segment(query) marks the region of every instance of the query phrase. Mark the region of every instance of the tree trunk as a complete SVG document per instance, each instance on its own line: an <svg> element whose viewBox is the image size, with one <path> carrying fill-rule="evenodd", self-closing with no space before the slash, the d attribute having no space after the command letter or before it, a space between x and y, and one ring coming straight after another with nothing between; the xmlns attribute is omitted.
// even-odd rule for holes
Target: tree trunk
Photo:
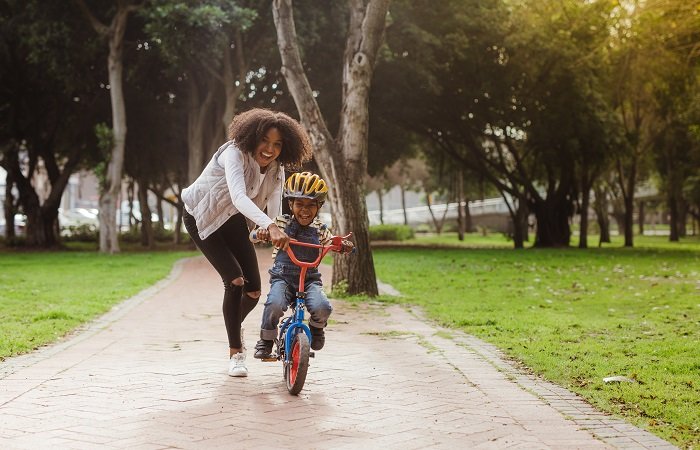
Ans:
<svg viewBox="0 0 700 450"><path fill-rule="evenodd" d="M26 176L22 173L16 153L10 152L7 157L5 165L8 183L6 188L10 198L7 209L12 215L11 220L7 220L7 226L11 228L14 237L14 212L15 208L11 198L12 184L16 185L19 195L19 201L27 218L25 233L27 246L49 248L54 247L60 243L60 239L58 219L58 210L61 198L71 174L79 161L78 152L71 154L61 171L56 163L52 153L45 149L40 149L33 152L32 158L36 161L39 155L43 158L51 186L48 196L42 203L31 181L35 171L31 168ZM36 163L29 165L36 167Z"/></svg>
<svg viewBox="0 0 700 450"><path fill-rule="evenodd" d="M141 233L141 245L150 249L155 249L155 244L153 226L151 218L151 210L148 204L148 196L147 183L143 180L138 181L138 197L141 216L141 225L140 229Z"/></svg>
<svg viewBox="0 0 700 450"><path fill-rule="evenodd" d="M635 158L623 172L622 165L618 160L618 174L623 197L624 211L623 227L624 229L624 247L633 247L633 233L634 197L636 184L637 164L637 158Z"/></svg>
<svg viewBox="0 0 700 450"><path fill-rule="evenodd" d="M520 249L524 248L524 242L527 241L528 227L528 221L529 211L526 202L522 201L518 201L518 204L515 210L515 214L510 214L513 221L513 233L514 249Z"/></svg>
<svg viewBox="0 0 700 450"><path fill-rule="evenodd" d="M407 212L406 208L405 193L405 189L403 185L400 185L401 201L402 208L404 221L404 225L408 225Z"/></svg>
<svg viewBox="0 0 700 450"><path fill-rule="evenodd" d="M200 91L200 87L196 79L190 79L188 85L188 116L187 129L188 151L188 183L192 183L200 174L206 163L206 156L213 151L212 147L216 145L213 141L211 134L213 121L212 112L217 91L213 82L215 79L205 77L206 85L204 88L207 93L203 101L201 100Z"/></svg>
<svg viewBox="0 0 700 450"><path fill-rule="evenodd" d="M184 204L180 201L177 208L177 216L176 220L174 224L174 231L173 240L174 244L180 244L182 241L182 220Z"/></svg>
<svg viewBox="0 0 700 450"><path fill-rule="evenodd" d="M669 241L674 242L679 242L678 223L678 202L674 192L671 189L667 198L669 210L670 220L670 230Z"/></svg>
<svg viewBox="0 0 700 450"><path fill-rule="evenodd" d="M350 0L350 19L344 55L342 105L338 138L332 138L315 99L304 70L298 47L291 0L273 0L273 12L282 64L282 72L296 105L302 123L309 133L316 152L315 157L323 177L332 181L330 200L336 234L353 231L358 252L354 255L339 255L334 258L333 283L346 282L350 294L365 293L373 297L378 293L374 266L369 241L369 223L363 194L364 188L359 180L365 179L367 163L368 115L368 96L377 53L382 41L389 0L371 0L366 4L361 0Z"/></svg>
<svg viewBox="0 0 700 450"><path fill-rule="evenodd" d="M458 221L458 238L460 241L464 241L466 225L465 222L465 217L463 205L464 196L463 175L463 171L459 169L457 177L457 199Z"/></svg>
<svg viewBox="0 0 700 450"><path fill-rule="evenodd" d="M242 35L239 29L235 31L234 40L233 58L235 61L235 66L238 70L234 75L234 65L230 51L224 52L222 66L222 82L224 89L225 107L221 117L223 135L226 136L229 125L234 117L237 105L237 100L241 93L245 85L245 78L249 69L249 65L246 60L244 53L244 44Z"/></svg>
<svg viewBox="0 0 700 450"><path fill-rule="evenodd" d="M162 200L158 198L156 203L156 207L158 218L158 222L157 229L159 232L163 232L165 230L164 213L163 209Z"/></svg>
<svg viewBox="0 0 700 450"><path fill-rule="evenodd" d="M121 187L121 182L123 171L125 146L127 131L127 124L122 80L123 74L123 42L129 13L139 7L126 2L117 2L117 9L109 27L107 27L91 14L83 0L77 0L79 6L98 34L108 38L109 42L108 68L112 114L112 138L113 142L104 185L101 192L99 201L100 207L100 252L107 253L116 253L120 251L118 241L118 231L116 223L116 209Z"/></svg>
<svg viewBox="0 0 700 450"><path fill-rule="evenodd" d="M3 203L4 207L4 214L6 226L5 233L5 238L7 243L13 242L15 237L15 222L14 218L15 212L15 205L12 191L14 184L13 174L6 168L7 173L6 177L5 196Z"/></svg>
<svg viewBox="0 0 700 450"><path fill-rule="evenodd" d="M645 216L645 203L642 199L638 203L638 232L640 236L644 234Z"/></svg>
<svg viewBox="0 0 700 450"><path fill-rule="evenodd" d="M432 206L431 194L426 193L426 203L434 225L437 234L440 235L443 227L449 204L450 203L446 204L445 210L440 220L437 219L433 211Z"/></svg>
<svg viewBox="0 0 700 450"><path fill-rule="evenodd" d="M589 224L588 212L590 201L590 188L585 186L582 192L582 197L580 215L580 223L579 248L587 248L588 246L587 240L588 234L588 222Z"/></svg>
<svg viewBox="0 0 700 450"><path fill-rule="evenodd" d="M624 247L633 247L633 231L634 199L633 194L628 197L626 197L624 202L625 206L623 226L624 226Z"/></svg>
<svg viewBox="0 0 700 450"><path fill-rule="evenodd" d="M537 228L534 247L565 247L569 246L571 236L571 232L569 224L569 213L570 205L566 204L566 201L556 201L548 199L541 201L533 201L532 208L537 221Z"/></svg>
<svg viewBox="0 0 700 450"><path fill-rule="evenodd" d="M128 183L127 190L127 201L129 213L128 216L128 220L129 232L135 232L139 224L134 213L135 187L134 180L130 179Z"/></svg>
<svg viewBox="0 0 700 450"><path fill-rule="evenodd" d="M596 199L594 209L596 213L596 217L600 235L599 240L599 247L604 243L611 243L610 235L608 209L607 199L603 198L599 200L598 194L596 194Z"/></svg>
<svg viewBox="0 0 700 450"><path fill-rule="evenodd" d="M678 230L679 238L683 238L687 236L687 228L688 208L688 204L680 194L678 201Z"/></svg>
<svg viewBox="0 0 700 450"><path fill-rule="evenodd" d="M383 225L384 224L383 209L383 198L382 189L377 189L376 192L378 196L379 208L380 223Z"/></svg>
<svg viewBox="0 0 700 450"><path fill-rule="evenodd" d="M465 218L465 233L471 233L475 231L475 230L470 210L469 206L470 200L467 196L464 199L464 205L463 210Z"/></svg>

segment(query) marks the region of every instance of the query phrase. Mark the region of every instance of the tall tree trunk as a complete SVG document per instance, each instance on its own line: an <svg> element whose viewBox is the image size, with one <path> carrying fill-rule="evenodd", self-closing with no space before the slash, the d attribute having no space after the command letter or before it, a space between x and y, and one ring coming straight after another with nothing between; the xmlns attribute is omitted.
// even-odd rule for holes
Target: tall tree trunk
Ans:
<svg viewBox="0 0 700 450"><path fill-rule="evenodd" d="M513 221L513 233L514 249L524 249L524 244L528 239L528 222L529 210L526 201L518 201L514 212L511 216Z"/></svg>
<svg viewBox="0 0 700 450"><path fill-rule="evenodd" d="M588 246L587 240L588 234L588 225L589 221L588 212L590 201L590 187L585 185L582 191L582 197L580 215L580 219L579 248L587 248Z"/></svg>
<svg viewBox="0 0 700 450"><path fill-rule="evenodd" d="M607 195L604 189L598 186L594 188L595 195L594 208L600 235L599 240L599 248L604 243L610 243L609 217L608 210L609 207Z"/></svg>
<svg viewBox="0 0 700 450"><path fill-rule="evenodd" d="M139 206L141 217L141 225L140 229L141 233L141 245L150 249L155 249L155 243L152 220L151 217L151 210L148 204L148 197L147 182L144 180L138 180L138 194Z"/></svg>
<svg viewBox="0 0 700 450"><path fill-rule="evenodd" d="M222 68L222 82L224 89L225 107L221 117L222 128L224 136L227 134L228 127L232 120L236 112L237 100L241 93L245 85L245 78L250 66L245 57L243 37L239 29L234 32L234 43L233 56L230 51L224 52ZM255 45L250 54L254 53L259 45ZM262 42L261 39L256 42Z"/></svg>
<svg viewBox="0 0 700 450"><path fill-rule="evenodd" d="M438 220L433 211L432 206L431 194L426 192L426 203L434 225L437 234L440 235L443 227L449 203L447 203L444 211L442 217Z"/></svg>
<svg viewBox="0 0 700 450"><path fill-rule="evenodd" d="M6 170L7 174L6 176L5 197L3 200L5 221L6 225L5 234L5 238L7 243L13 242L15 237L15 222L14 217L15 213L15 204L12 192L14 184L14 178L12 172L6 169L7 167L3 166Z"/></svg>
<svg viewBox="0 0 700 450"><path fill-rule="evenodd" d="M463 171L460 169L457 175L457 184L456 188L457 192L457 199L458 221L458 238L460 241L464 241L466 227L464 209L463 205L464 195Z"/></svg>
<svg viewBox="0 0 700 450"><path fill-rule="evenodd" d="M470 201L471 201L469 197L464 197L464 205L463 210L465 218L465 233L471 233L475 231L475 227L474 226L472 217L469 206Z"/></svg>
<svg viewBox="0 0 700 450"><path fill-rule="evenodd" d="M638 203L638 233L640 236L644 234L645 216L645 201L641 200Z"/></svg>
<svg viewBox="0 0 700 450"><path fill-rule="evenodd" d="M406 208L405 193L405 189L403 185L400 185L401 200L401 204L403 213L404 225L408 225L407 212Z"/></svg>
<svg viewBox="0 0 700 450"><path fill-rule="evenodd" d="M674 191L671 189L668 194L667 200L668 202L670 221L670 231L669 240L672 242L679 242L678 221L679 217L678 210L678 202Z"/></svg>
<svg viewBox="0 0 700 450"><path fill-rule="evenodd" d="M336 232L353 231L358 252L354 255L339 255L334 258L333 285L345 280L350 294L365 293L373 297L378 293L373 260L369 243L369 223L363 194L365 189L357 180L364 180L367 165L368 113L368 96L377 53L382 41L389 0L370 0L367 4L362 0L349 0L350 17L344 57L342 103L338 135L335 139L331 136L311 89L299 53L291 0L273 0L273 12L282 64L282 72L296 105L302 123L309 132L316 152L315 159L324 178L333 181L330 198Z"/></svg>
<svg viewBox="0 0 700 450"><path fill-rule="evenodd" d="M683 238L687 236L687 229L688 207L688 203L684 199L681 194L678 199L678 229L679 237Z"/></svg>
<svg viewBox="0 0 700 450"><path fill-rule="evenodd" d="M106 175L99 200L100 210L99 218L100 222L100 251L104 253L116 253L120 251L118 240L118 231L116 223L117 204L121 188L121 182L123 171L125 146L127 131L127 124L123 88L123 41L129 13L137 9L137 5L131 4L127 1L118 1L116 11L109 27L100 22L89 10L83 0L76 0L81 9L98 34L108 38L109 44L108 69L112 112L112 147Z"/></svg>
<svg viewBox="0 0 700 450"><path fill-rule="evenodd" d="M184 204L180 200L177 209L177 216L176 220L174 224L174 228L173 243L177 245L182 242L182 220Z"/></svg>
<svg viewBox="0 0 700 450"><path fill-rule="evenodd" d="M379 211L380 223L384 225L383 206L383 195L382 190L381 188L376 190L377 195L378 197L379 207Z"/></svg>
<svg viewBox="0 0 700 450"><path fill-rule="evenodd" d="M568 212L571 206L567 204L568 200L562 200L558 201L548 198L543 201L533 201L531 207L535 215L537 222L537 230L535 240L535 247L565 247L569 246L571 235Z"/></svg>
<svg viewBox="0 0 700 450"><path fill-rule="evenodd" d="M213 121L212 110L215 105L215 100L217 91L215 85L213 77L204 77L207 85L203 88L206 92L204 100L201 99L200 90L200 86L197 80L193 78L189 80L188 89L188 117L187 122L188 158L188 183L192 183L200 174L206 163L206 156L215 149L211 148L216 144L221 145L224 141L214 144L211 134Z"/></svg>
<svg viewBox="0 0 700 450"><path fill-rule="evenodd" d="M163 232L165 230L164 213L162 201L159 197L156 203L156 212L158 216L158 222L157 229L159 232Z"/></svg>
<svg viewBox="0 0 700 450"><path fill-rule="evenodd" d="M19 194L19 201L27 218L25 233L27 246L36 247L50 248L60 244L58 217L58 210L61 198L72 172L75 168L79 159L77 151L73 152L65 163L62 171L57 165L52 153L46 149L33 152L32 159L36 162L39 155L43 157L50 184L50 190L47 198L42 202L31 181L35 171L30 168L26 176L22 173L16 153L9 152L4 165L7 170L7 180L14 182ZM14 215L7 224L11 228L14 236ZM14 214L14 206L11 200L8 206L10 213ZM6 188L11 196L12 184L8 184ZM30 163L30 167L36 167L35 163Z"/></svg>
<svg viewBox="0 0 700 450"><path fill-rule="evenodd" d="M618 176L623 198L624 210L623 228L624 230L624 247L633 247L634 241L633 232L634 198L636 185L637 167L637 159L635 156L628 166L623 169L622 164L618 159Z"/></svg>

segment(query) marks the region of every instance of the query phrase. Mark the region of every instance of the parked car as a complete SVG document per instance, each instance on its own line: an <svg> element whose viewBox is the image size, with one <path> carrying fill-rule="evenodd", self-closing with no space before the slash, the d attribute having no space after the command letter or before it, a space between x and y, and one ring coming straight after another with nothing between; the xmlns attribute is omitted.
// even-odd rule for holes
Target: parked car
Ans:
<svg viewBox="0 0 700 450"><path fill-rule="evenodd" d="M72 234L74 229L75 230L79 228L87 229L89 231L95 231L99 228L98 211L97 209L77 208L66 210L59 208L58 215L59 225L61 229L61 235L68 236Z"/></svg>
<svg viewBox="0 0 700 450"><path fill-rule="evenodd" d="M14 218L15 234L17 236L24 235L26 226L26 216L22 214L15 214ZM4 214L0 216L0 236L6 236L6 222Z"/></svg>

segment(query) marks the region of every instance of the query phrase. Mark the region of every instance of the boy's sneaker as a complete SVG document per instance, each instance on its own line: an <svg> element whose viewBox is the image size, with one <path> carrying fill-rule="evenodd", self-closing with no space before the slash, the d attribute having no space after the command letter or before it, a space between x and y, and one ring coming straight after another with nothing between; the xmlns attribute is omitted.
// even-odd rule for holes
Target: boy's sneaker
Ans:
<svg viewBox="0 0 700 450"><path fill-rule="evenodd" d="M260 339L256 344L255 349L254 358L264 360L268 360L273 358L271 353L273 345L273 341L271 340Z"/></svg>
<svg viewBox="0 0 700 450"><path fill-rule="evenodd" d="M248 377L248 370L245 363L246 356L245 352L240 352L235 354L230 358L228 374L233 377Z"/></svg>
<svg viewBox="0 0 700 450"><path fill-rule="evenodd" d="M309 326L312 338L310 346L312 350L320 350L324 347L325 341L325 333L323 328L318 328L313 326Z"/></svg>

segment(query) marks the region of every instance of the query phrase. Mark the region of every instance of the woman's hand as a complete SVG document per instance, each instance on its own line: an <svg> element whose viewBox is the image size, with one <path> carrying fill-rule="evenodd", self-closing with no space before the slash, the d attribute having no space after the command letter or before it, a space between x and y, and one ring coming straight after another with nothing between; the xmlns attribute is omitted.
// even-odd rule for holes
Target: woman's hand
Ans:
<svg viewBox="0 0 700 450"><path fill-rule="evenodd" d="M269 238L273 244L275 248L286 250L289 245L289 236L285 233L279 229L279 227L273 223L266 229L269 234Z"/></svg>
<svg viewBox="0 0 700 450"><path fill-rule="evenodd" d="M257 228L255 231L255 238L259 241L270 241L270 234L268 230L266 229L261 228Z"/></svg>

